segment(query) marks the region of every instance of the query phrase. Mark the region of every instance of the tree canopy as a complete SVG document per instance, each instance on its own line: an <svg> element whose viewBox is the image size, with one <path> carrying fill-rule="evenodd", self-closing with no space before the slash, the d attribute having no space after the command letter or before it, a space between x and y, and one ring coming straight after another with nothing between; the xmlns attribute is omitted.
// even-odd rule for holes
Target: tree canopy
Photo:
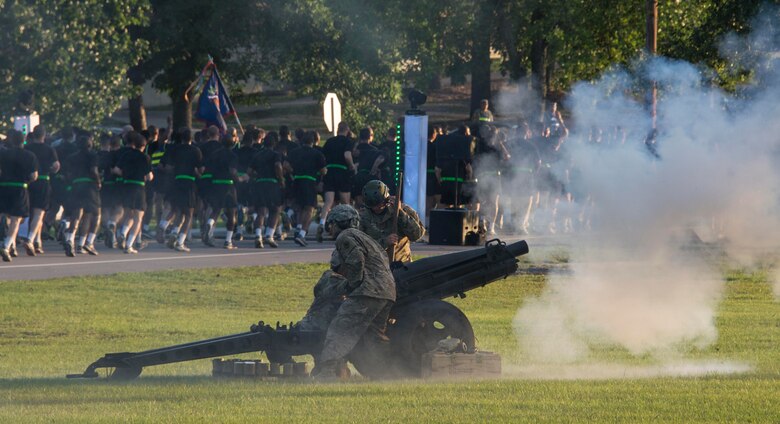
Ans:
<svg viewBox="0 0 780 424"><path fill-rule="evenodd" d="M20 93L30 90L34 93L36 101L35 108L43 117L43 122L59 128L68 125L93 127L120 107L121 101L129 94L131 87L126 76L128 65L138 61L145 55L147 43L143 40L131 37L130 28L147 24L148 4L142 0L115 0L98 2L85 0L62 1L52 0L40 0L33 2L17 0L0 0L0 73L0 124L9 125Z"/></svg>

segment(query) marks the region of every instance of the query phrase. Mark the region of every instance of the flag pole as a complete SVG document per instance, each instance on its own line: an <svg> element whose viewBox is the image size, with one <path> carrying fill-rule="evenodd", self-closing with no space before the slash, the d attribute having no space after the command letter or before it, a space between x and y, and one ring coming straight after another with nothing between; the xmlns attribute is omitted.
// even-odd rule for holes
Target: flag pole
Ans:
<svg viewBox="0 0 780 424"><path fill-rule="evenodd" d="M190 101L188 95L191 91L196 85L200 88L204 76L207 70L211 67L215 65L210 55L209 56L209 60L201 71L196 80L191 83L189 87L185 91L184 96L184 100L188 102Z"/></svg>

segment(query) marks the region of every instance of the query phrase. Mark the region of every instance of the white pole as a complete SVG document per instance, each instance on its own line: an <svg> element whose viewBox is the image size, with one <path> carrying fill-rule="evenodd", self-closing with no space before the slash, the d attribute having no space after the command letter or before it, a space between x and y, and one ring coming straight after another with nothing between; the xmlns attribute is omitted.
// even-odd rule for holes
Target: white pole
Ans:
<svg viewBox="0 0 780 424"><path fill-rule="evenodd" d="M428 115L412 115L406 114L404 122L404 157L403 194L403 202L415 210L420 217L425 217L426 187L427 145Z"/></svg>

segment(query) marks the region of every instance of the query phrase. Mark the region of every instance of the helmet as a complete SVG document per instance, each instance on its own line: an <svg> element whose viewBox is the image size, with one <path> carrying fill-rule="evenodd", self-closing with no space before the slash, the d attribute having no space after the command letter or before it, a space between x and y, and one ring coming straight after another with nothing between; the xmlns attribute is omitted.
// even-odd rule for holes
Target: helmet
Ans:
<svg viewBox="0 0 780 424"><path fill-rule="evenodd" d="M367 207L374 207L385 203L389 197L389 191L387 186L382 181L376 180L372 180L367 182L362 191L364 202Z"/></svg>
<svg viewBox="0 0 780 424"><path fill-rule="evenodd" d="M353 228L357 228L359 225L359 214L351 205L341 204L333 208L327 216L326 224L329 226L334 224L338 226L342 229Z"/></svg>

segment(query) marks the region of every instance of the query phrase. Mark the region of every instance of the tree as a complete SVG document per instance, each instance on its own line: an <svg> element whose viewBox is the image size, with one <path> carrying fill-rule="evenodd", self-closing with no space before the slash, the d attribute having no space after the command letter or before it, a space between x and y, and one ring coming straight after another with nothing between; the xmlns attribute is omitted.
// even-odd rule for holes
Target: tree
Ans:
<svg viewBox="0 0 780 424"><path fill-rule="evenodd" d="M139 34L139 39L149 42L152 54L133 64L138 66L142 75L137 81L152 79L154 87L168 94L173 102L173 123L175 127L192 126L191 98L200 93L191 93L189 100L184 98L185 91L206 64L210 54L218 66L221 74L227 83L234 84L248 79L253 76L262 81L268 73L269 62L264 63L265 56L261 54L263 50L266 24L264 4L249 0L236 0L227 4L206 0L151 0L152 9L150 25Z"/></svg>
<svg viewBox="0 0 780 424"><path fill-rule="evenodd" d="M42 115L42 121L50 127L59 128L70 124L90 129L120 107L120 101L132 90L125 71L143 56L147 45L143 40L133 40L129 33L129 28L146 24L147 0L115 0L100 2L81 0L66 1L40 0L33 2L17 0L0 0L0 73L0 125L9 125L20 92L30 90L35 93L37 111Z"/></svg>

